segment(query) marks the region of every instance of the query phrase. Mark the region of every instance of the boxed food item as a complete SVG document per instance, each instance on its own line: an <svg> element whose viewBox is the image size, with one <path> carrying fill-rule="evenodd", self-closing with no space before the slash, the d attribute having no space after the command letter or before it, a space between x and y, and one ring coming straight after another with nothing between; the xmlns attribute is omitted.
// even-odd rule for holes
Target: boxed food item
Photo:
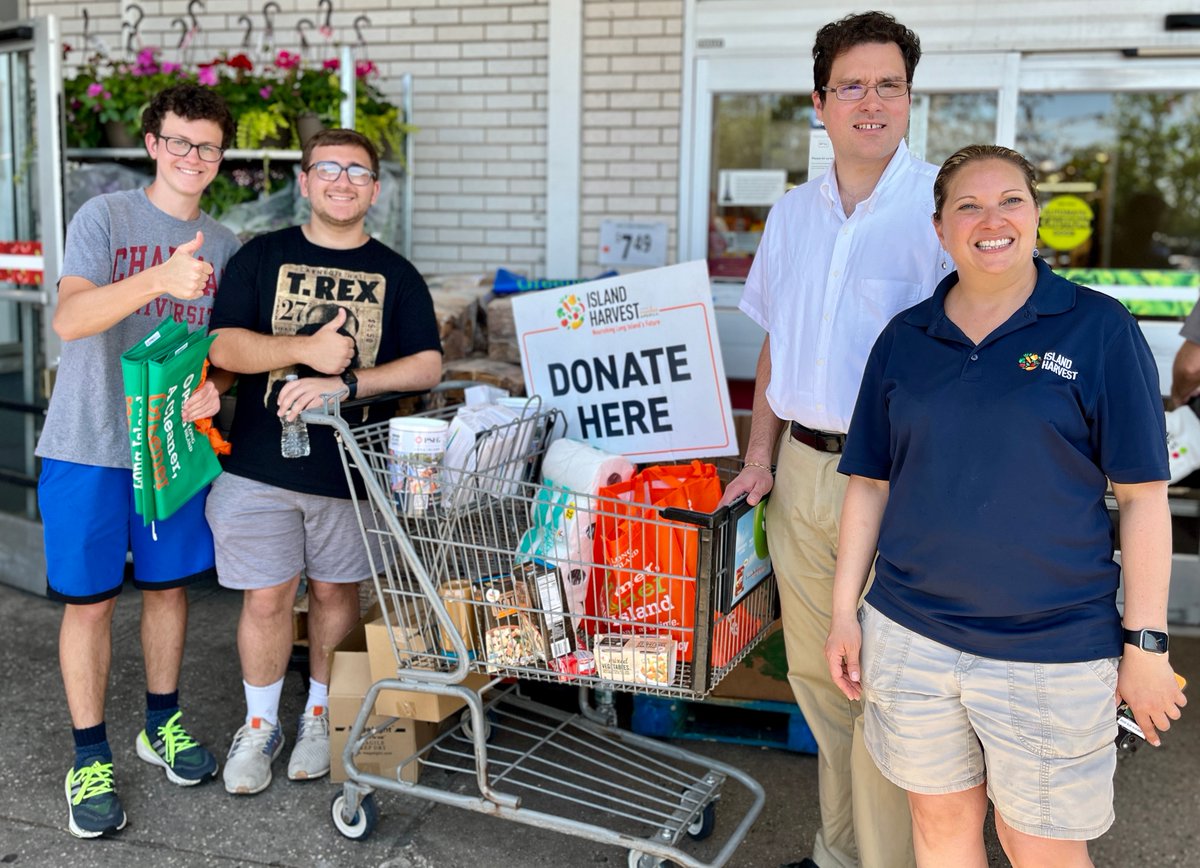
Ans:
<svg viewBox="0 0 1200 868"><path fill-rule="evenodd" d="M604 634L596 637L592 648L597 675L605 680L655 686L666 686L674 683L676 672L676 641L669 636L658 636L614 634Z"/></svg>
<svg viewBox="0 0 1200 868"><path fill-rule="evenodd" d="M484 640L488 672L494 672L507 668L533 666L547 661L546 648L542 633L535 620L526 583L508 575L486 579L474 589L475 596L487 605L481 610L485 621Z"/></svg>
<svg viewBox="0 0 1200 868"><path fill-rule="evenodd" d="M449 614L452 624L461 637L466 647L469 659L475 659L477 645L475 633L475 619L471 583L461 579L452 579L439 584L438 593ZM447 630L439 625L440 644L442 652L448 655L454 655L453 644Z"/></svg>
<svg viewBox="0 0 1200 868"><path fill-rule="evenodd" d="M540 610L536 620L541 630L548 659L552 661L571 653L577 646L573 625L567 611L560 571L554 566L535 561L515 565L513 572L514 580L525 585L525 596L535 602L533 608Z"/></svg>

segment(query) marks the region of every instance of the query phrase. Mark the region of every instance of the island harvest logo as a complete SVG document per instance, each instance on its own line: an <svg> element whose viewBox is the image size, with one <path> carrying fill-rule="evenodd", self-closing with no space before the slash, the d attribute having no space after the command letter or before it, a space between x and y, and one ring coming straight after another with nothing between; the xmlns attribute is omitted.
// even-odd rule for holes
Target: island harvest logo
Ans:
<svg viewBox="0 0 1200 868"><path fill-rule="evenodd" d="M1018 364L1020 368L1026 371L1032 371L1037 369L1041 360L1039 354L1035 353L1026 353L1019 358Z"/></svg>
<svg viewBox="0 0 1200 868"><path fill-rule="evenodd" d="M579 329L583 323L583 317L585 309L577 294L571 293L562 297L556 310L556 314L562 327L569 330Z"/></svg>

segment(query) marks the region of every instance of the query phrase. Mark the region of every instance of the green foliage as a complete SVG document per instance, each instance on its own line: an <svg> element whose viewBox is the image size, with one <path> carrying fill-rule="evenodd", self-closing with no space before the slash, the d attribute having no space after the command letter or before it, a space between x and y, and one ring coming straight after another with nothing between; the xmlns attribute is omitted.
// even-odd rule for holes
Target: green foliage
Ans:
<svg viewBox="0 0 1200 868"><path fill-rule="evenodd" d="M239 117L235 142L236 147L240 149L256 149L264 147L264 141L274 138L282 139L291 125L285 113L284 107L280 102L260 103L258 107L244 109Z"/></svg>
<svg viewBox="0 0 1200 868"><path fill-rule="evenodd" d="M399 107L387 100L371 79L375 72L373 64L360 64L356 84L355 129L371 141L380 153L382 159L404 162L404 137L417 131L416 127L403 122Z"/></svg>

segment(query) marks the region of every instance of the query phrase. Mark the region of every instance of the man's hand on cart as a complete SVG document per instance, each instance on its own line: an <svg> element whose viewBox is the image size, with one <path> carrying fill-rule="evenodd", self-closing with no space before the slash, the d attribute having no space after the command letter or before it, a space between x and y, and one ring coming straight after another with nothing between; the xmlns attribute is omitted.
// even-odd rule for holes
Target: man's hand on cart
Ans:
<svg viewBox="0 0 1200 868"><path fill-rule="evenodd" d="M1127 650L1119 663L1116 701L1118 705L1123 701L1127 703L1148 742L1156 747L1160 745L1158 733L1170 729L1171 721L1179 719L1187 700L1174 674L1167 655L1150 654L1137 650Z"/></svg>
<svg viewBox="0 0 1200 868"><path fill-rule="evenodd" d="M747 502L748 506L754 506L771 491L773 484L773 475L769 466L762 463L748 461L738 475L726 487L717 508L727 506L743 494L747 495Z"/></svg>
<svg viewBox="0 0 1200 868"><path fill-rule="evenodd" d="M345 397L349 392L348 388L338 376L301 378L285 383L278 393L278 415L290 421L295 419L304 410L323 406L323 395L341 393Z"/></svg>
<svg viewBox="0 0 1200 868"><path fill-rule="evenodd" d="M339 308L337 314L314 333L308 336L306 348L307 362L310 367L325 374L338 375L350 365L355 351L355 343L353 338L346 334L340 333L339 329L345 324L347 317L346 308Z"/></svg>
<svg viewBox="0 0 1200 868"><path fill-rule="evenodd" d="M831 628L825 646L825 656L829 666L831 677L840 690L852 701L861 699L862 694L860 656L862 633L856 617L835 617L831 623Z"/></svg>

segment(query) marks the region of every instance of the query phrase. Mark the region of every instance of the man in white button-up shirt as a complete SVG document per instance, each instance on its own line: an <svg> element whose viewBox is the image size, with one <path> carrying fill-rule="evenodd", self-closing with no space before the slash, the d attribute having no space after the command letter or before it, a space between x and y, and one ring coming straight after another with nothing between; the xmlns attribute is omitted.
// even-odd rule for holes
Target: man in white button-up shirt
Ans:
<svg viewBox="0 0 1200 868"><path fill-rule="evenodd" d="M847 480L835 471L869 351L884 326L897 313L930 295L951 267L932 229L934 167L911 156L904 142L911 103L910 86L920 51L917 35L881 12L848 16L821 29L814 44L814 106L832 141L835 162L829 171L789 192L771 211L739 307L767 331L757 366L752 426L744 470L725 492L727 501L746 491L752 504L774 489L767 513L768 537L779 583L791 687L819 746L819 792L822 822L811 857L793 865L826 868L914 865L909 809L904 792L883 777L863 747L860 705L850 703L832 683L822 650L829 626L839 518ZM774 481L769 467L776 442L780 451Z"/></svg>

